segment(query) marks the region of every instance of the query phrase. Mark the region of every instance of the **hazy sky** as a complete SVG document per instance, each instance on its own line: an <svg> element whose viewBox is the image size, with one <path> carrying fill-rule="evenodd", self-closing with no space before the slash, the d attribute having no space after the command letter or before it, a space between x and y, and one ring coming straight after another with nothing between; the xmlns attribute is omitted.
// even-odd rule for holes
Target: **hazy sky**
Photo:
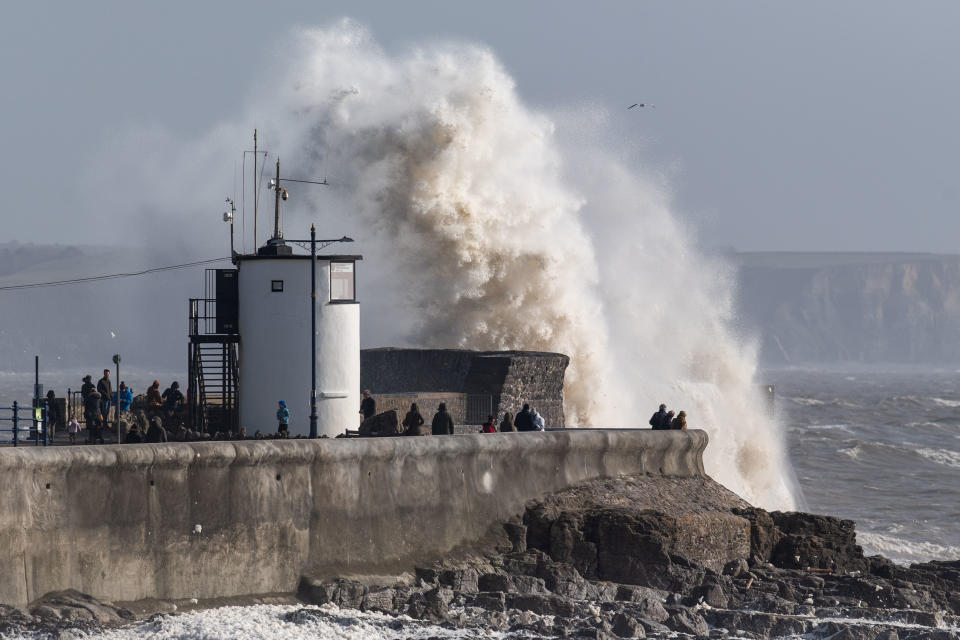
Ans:
<svg viewBox="0 0 960 640"><path fill-rule="evenodd" d="M533 107L551 112L596 103L610 110L612 131L631 144L637 169L666 176L678 213L697 223L707 244L747 250L895 250L956 252L960 231L958 171L960 85L955 67L960 56L960 4L953 2L868 2L382 2L303 2L19 3L6 7L0 26L0 108L3 241L94 242L101 233L83 220L99 204L82 183L91 157L103 152L105 140L128 127L160 129L182 138L201 133L242 112L239 107L251 94L271 91L265 72L285 56L284 41L296 26L321 26L348 15L367 25L384 48L398 50L424 40L464 39L489 45L516 79L519 94ZM625 111L632 102L651 102L657 109ZM96 196L111 199L110 189L101 189ZM135 215L116 224L137 225ZM210 202L215 215L222 202Z"/></svg>

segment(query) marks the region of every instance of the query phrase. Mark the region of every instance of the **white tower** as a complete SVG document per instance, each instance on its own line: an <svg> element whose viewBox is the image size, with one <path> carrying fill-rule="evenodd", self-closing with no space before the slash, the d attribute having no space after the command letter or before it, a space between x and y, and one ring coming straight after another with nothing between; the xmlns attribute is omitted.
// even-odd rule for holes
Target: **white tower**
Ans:
<svg viewBox="0 0 960 640"><path fill-rule="evenodd" d="M239 423L250 436L257 430L267 433L276 432L278 402L284 399L290 412L289 436L309 435L311 404L311 302L316 305L316 363L318 435L335 436L359 424L360 379L359 303L356 298L355 264L362 255L317 255L317 299L311 300L311 255L295 255L282 239L274 238L255 255L238 255L238 325L240 337L239 364Z"/></svg>

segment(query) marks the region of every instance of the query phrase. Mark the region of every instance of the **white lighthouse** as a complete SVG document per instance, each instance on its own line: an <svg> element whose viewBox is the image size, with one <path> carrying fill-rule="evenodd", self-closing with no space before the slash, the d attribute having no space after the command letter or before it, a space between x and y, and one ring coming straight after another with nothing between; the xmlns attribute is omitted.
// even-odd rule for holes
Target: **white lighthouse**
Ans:
<svg viewBox="0 0 960 640"><path fill-rule="evenodd" d="M356 298L355 265L362 257L358 255L317 255L317 299L311 300L311 255L294 255L290 247L275 238L255 255L238 256L238 325L240 337L239 358L239 424L251 435L256 429L265 433L276 431L278 402L284 399L290 412L289 434L308 436L311 392L311 303L316 306L316 363L318 434L332 437L357 424L360 390L359 304Z"/></svg>

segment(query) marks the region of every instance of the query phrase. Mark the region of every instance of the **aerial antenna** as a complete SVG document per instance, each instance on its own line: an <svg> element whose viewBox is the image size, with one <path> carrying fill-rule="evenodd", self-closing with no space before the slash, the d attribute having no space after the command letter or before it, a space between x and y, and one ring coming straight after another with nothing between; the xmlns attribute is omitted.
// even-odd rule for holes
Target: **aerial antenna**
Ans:
<svg viewBox="0 0 960 640"><path fill-rule="evenodd" d="M245 162L246 153L252 153L254 157L254 217L253 240L254 251L257 246L257 233L258 211L258 158L260 154L267 155L267 151L260 151L258 147L258 133L256 127L254 130L254 150L245 150L243 153Z"/></svg>

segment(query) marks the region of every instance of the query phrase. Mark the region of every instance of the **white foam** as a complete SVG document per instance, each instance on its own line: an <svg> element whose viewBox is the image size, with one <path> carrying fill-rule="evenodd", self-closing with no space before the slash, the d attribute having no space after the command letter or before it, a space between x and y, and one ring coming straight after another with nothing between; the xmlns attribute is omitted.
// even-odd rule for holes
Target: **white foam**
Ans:
<svg viewBox="0 0 960 640"><path fill-rule="evenodd" d="M108 631L94 637L104 640L131 640L143 638L154 640L247 640L262 639L305 640L326 640L423 639L434 637L455 639L476 637L477 629L452 630L415 621L406 616L401 616L402 628L394 629L388 624L398 619L382 614L368 613L326 605L320 608L330 616L313 619L309 618L297 623L284 620L282 616L305 607L274 605L258 605L243 607L227 607L159 617L156 621ZM502 638L502 633L486 630L480 633L491 638Z"/></svg>
<svg viewBox="0 0 960 640"><path fill-rule="evenodd" d="M960 400L956 400L946 399L936 397L932 397L931 399L936 405L954 408L960 407Z"/></svg>
<svg viewBox="0 0 960 640"><path fill-rule="evenodd" d="M941 449L921 448L915 452L927 459L940 464L956 468L960 468L960 451Z"/></svg>
<svg viewBox="0 0 960 640"><path fill-rule="evenodd" d="M891 535L861 531L857 533L857 541L864 549L864 555L870 555L881 554L898 563L904 564L934 560L945 560L960 559L960 546L954 546L932 542L913 541Z"/></svg>

